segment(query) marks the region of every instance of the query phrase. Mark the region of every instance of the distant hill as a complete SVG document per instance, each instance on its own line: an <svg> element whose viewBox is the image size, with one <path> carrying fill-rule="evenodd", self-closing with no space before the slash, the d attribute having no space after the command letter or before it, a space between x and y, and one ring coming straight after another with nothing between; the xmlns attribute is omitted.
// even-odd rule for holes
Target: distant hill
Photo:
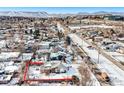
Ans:
<svg viewBox="0 0 124 93"><path fill-rule="evenodd" d="M110 14L113 15L117 15L124 16L124 12L109 12L101 11L93 13L84 12L80 12L76 14L69 14L71 13L63 14L47 14L49 13L42 11L44 12L29 12L17 11L19 12L15 11L0 11L0 16L12 16L25 17L35 17L42 18L55 17L60 17L61 18L69 16L82 15L106 15Z"/></svg>
<svg viewBox="0 0 124 93"><path fill-rule="evenodd" d="M6 12L0 12L0 16L15 16L28 17L40 17L44 18L49 17L48 13L46 12L17 12L13 11L10 11Z"/></svg>

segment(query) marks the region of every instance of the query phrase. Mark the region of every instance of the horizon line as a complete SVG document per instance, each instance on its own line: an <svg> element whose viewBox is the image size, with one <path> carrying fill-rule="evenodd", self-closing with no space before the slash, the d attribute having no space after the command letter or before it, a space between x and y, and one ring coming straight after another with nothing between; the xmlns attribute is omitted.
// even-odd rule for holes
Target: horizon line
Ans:
<svg viewBox="0 0 124 93"><path fill-rule="evenodd" d="M16 12L46 12L48 13L59 14L57 13L61 14L66 13L72 14L81 13L79 12L84 13L84 12L88 13L103 12L121 12L119 13L124 12L124 7L0 7L0 12L4 12L5 10L5 12L9 11Z"/></svg>

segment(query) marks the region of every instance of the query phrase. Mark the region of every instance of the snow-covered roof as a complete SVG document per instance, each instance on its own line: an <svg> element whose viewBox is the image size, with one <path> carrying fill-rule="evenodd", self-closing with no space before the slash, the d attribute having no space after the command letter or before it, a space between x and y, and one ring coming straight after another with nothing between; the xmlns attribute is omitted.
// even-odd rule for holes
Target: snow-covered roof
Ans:
<svg viewBox="0 0 124 93"><path fill-rule="evenodd" d="M0 40L0 48L7 46L6 45L6 41L4 40Z"/></svg>
<svg viewBox="0 0 124 93"><path fill-rule="evenodd" d="M15 57L16 58L19 56L20 52L3 52L1 53L0 54L0 59L4 59L13 58Z"/></svg>
<svg viewBox="0 0 124 93"><path fill-rule="evenodd" d="M33 53L23 53L21 57L23 61L24 60L30 60L33 55Z"/></svg>
<svg viewBox="0 0 124 93"><path fill-rule="evenodd" d="M11 80L12 75L3 75L1 76L0 77L0 81L2 81L2 82Z"/></svg>
<svg viewBox="0 0 124 93"><path fill-rule="evenodd" d="M5 71L7 72L11 72L18 71L19 68L16 66L10 65L12 66L9 66L5 67Z"/></svg>
<svg viewBox="0 0 124 93"><path fill-rule="evenodd" d="M120 38L117 39L119 40L124 40L124 37Z"/></svg>
<svg viewBox="0 0 124 93"><path fill-rule="evenodd" d="M48 45L52 42L48 42L42 41L42 42L38 44L40 45Z"/></svg>

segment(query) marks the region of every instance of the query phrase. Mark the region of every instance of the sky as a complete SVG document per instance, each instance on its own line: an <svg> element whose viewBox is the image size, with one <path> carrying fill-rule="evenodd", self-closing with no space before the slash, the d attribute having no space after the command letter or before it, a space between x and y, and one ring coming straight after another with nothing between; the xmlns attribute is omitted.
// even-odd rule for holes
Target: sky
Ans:
<svg viewBox="0 0 124 93"><path fill-rule="evenodd" d="M124 12L124 7L0 7L0 11L28 11L37 12L44 11L50 13L63 13L61 14L66 13L74 13L85 12L89 12L89 13L102 11L109 12Z"/></svg>

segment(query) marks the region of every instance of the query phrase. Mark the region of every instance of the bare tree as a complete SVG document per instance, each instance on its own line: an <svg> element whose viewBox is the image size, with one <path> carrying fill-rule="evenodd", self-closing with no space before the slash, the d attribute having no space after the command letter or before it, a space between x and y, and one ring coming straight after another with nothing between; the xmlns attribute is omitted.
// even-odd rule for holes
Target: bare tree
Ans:
<svg viewBox="0 0 124 93"><path fill-rule="evenodd" d="M81 75L81 85L86 86L88 82L89 83L91 80L90 76L91 77L89 70L89 69L85 63L82 63L80 67L79 66L79 71Z"/></svg>

